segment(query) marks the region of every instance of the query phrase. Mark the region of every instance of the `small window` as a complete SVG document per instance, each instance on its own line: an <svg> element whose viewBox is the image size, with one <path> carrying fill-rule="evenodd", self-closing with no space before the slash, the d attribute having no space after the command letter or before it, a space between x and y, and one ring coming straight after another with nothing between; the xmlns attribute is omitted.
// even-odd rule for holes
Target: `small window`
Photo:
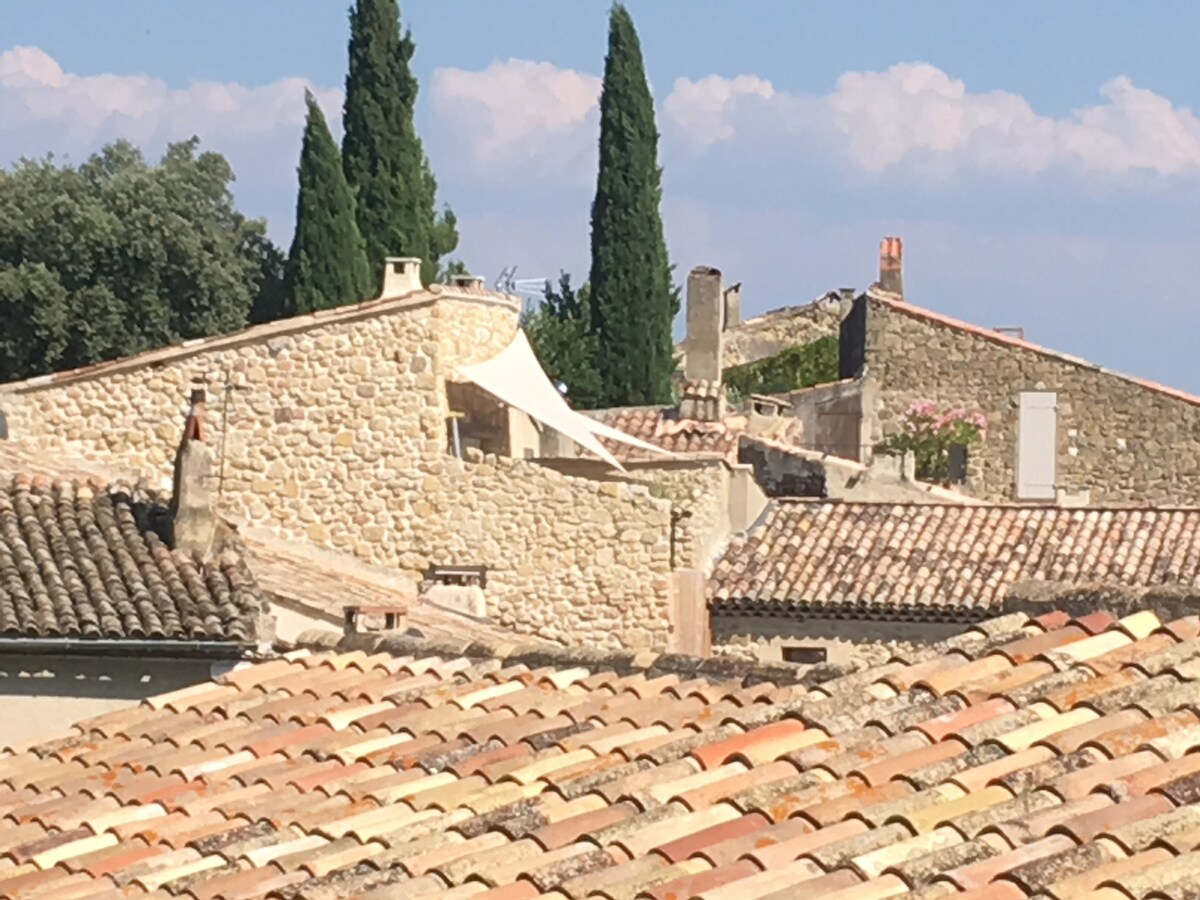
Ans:
<svg viewBox="0 0 1200 900"><path fill-rule="evenodd" d="M7 440L9 436L6 416L3 410L0 410L0 440Z"/></svg>
<svg viewBox="0 0 1200 900"><path fill-rule="evenodd" d="M952 483L962 483L966 481L968 461L968 448L964 445L950 445L948 456L948 480Z"/></svg>
<svg viewBox="0 0 1200 900"><path fill-rule="evenodd" d="M783 661L797 664L812 665L827 662L827 649L822 647L798 646L787 646L782 649Z"/></svg>
<svg viewBox="0 0 1200 900"><path fill-rule="evenodd" d="M758 402L754 404L754 411L758 414L767 417L772 417L776 415L777 411L777 407L772 404Z"/></svg>

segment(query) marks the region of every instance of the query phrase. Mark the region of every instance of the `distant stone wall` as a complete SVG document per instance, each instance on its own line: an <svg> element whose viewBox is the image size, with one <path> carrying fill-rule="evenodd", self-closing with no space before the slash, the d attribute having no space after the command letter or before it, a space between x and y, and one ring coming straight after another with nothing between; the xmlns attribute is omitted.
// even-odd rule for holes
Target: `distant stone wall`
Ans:
<svg viewBox="0 0 1200 900"><path fill-rule="evenodd" d="M971 449L967 491L982 499L1000 501L1016 500L1019 396L1022 391L1052 391L1058 393L1057 480L1059 489L1072 493L1089 491L1092 504L1192 504L1200 502L1200 407L1109 373L1033 350L999 342L896 310L883 302L863 300L869 304L865 334L867 374L876 392L867 416L872 443L898 430L910 401L928 398L943 408L960 407L985 413L990 427L986 441Z"/></svg>
<svg viewBox="0 0 1200 900"><path fill-rule="evenodd" d="M727 329L723 335L723 366L727 368L755 361L775 354L790 347L807 344L822 337L838 334L840 319L849 305L833 296L801 306L777 310L742 322Z"/></svg>
<svg viewBox="0 0 1200 900"><path fill-rule="evenodd" d="M915 648L951 637L966 629L961 623L942 624L830 619L801 617L737 616L712 615L713 654L769 662L783 661L785 648L796 647L825 650L828 664L858 667L884 664L894 653L911 653Z"/></svg>
<svg viewBox="0 0 1200 900"><path fill-rule="evenodd" d="M640 465L632 470L633 476L655 486L650 490L674 504L678 518L674 528L674 560L676 568L697 569L707 573L728 539L731 529L729 504L731 472L728 465L719 459L679 465L665 464L652 466Z"/></svg>
<svg viewBox="0 0 1200 900"><path fill-rule="evenodd" d="M500 622L552 639L638 647L665 646L669 629L670 503L650 496L647 489L568 478L529 461L490 458L473 464L448 455L446 381L454 378L456 365L490 358L509 344L517 328L517 305L498 298L449 295L403 302L383 310L329 321L295 320L87 370L56 382L45 379L0 388L0 401L14 438L45 451L96 458L168 483L189 387L198 379L209 389L207 435L217 461L219 503L222 513L291 538L305 539L420 578L430 564L479 564L489 567L489 613Z"/></svg>
<svg viewBox="0 0 1200 900"><path fill-rule="evenodd" d="M490 456L476 462L448 458L420 461L421 477L399 481L381 496L368 490L346 507L330 538L354 533L355 507L371 517L372 525L362 529L367 557L417 577L431 565L483 565L489 569L486 592L488 615L504 626L551 640L609 647L665 648L669 633L670 501L653 497L643 485L598 482L562 475L532 461Z"/></svg>

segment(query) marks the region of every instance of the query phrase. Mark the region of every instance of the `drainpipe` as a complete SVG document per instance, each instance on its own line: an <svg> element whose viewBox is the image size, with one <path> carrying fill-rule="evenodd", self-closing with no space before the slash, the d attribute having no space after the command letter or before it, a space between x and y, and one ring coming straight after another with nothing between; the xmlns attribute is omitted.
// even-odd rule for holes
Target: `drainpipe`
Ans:
<svg viewBox="0 0 1200 900"><path fill-rule="evenodd" d="M691 518L693 514L690 510L684 510L672 505L670 524L670 567L673 572L677 567L677 559L676 552L678 524L684 520Z"/></svg>

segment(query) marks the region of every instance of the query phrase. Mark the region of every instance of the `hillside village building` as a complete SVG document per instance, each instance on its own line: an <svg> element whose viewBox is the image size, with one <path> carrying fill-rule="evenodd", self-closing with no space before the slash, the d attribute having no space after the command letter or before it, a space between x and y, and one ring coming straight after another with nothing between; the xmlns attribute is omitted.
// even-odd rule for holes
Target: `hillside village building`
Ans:
<svg viewBox="0 0 1200 900"><path fill-rule="evenodd" d="M963 408L984 413L988 423L988 439L972 449L960 490L984 501L1115 505L1200 504L1200 397L1116 372L1026 341L1022 334L971 325L909 303L902 292L902 243L893 237L883 242L879 282L865 293L833 292L805 306L779 310L743 322L731 317L722 324L724 350L734 361L745 362L829 335L839 335L840 381L791 394L793 414L806 423L799 442L810 449L864 462L870 459L879 441L899 428L905 411L914 400L931 400L941 409Z"/></svg>
<svg viewBox="0 0 1200 900"><path fill-rule="evenodd" d="M467 617L449 626L504 628L550 642L812 659L888 653L897 641L927 641L945 633L927 609L986 612L977 580L992 594L1023 579L1117 578L1130 588L1194 584L1195 565L1100 567L1087 553L1076 571L1032 563L1063 537L1052 528L1012 532L1000 502L1030 504L1078 531L1118 514L1096 509L1057 519L1062 507L1193 505L1196 398L1116 375L1026 343L917 309L901 299L900 246L886 241L880 283L862 296L843 290L806 307L740 321L740 288L725 288L718 270L698 266L688 278L688 335L676 404L574 413L543 376L519 327L519 302L469 277L425 287L416 260L390 260L380 299L0 387L7 445L24 447L36 457L81 457L144 476L165 491L174 468L179 404L190 395L207 400L202 441L210 460L204 494L268 601L280 633L290 638L316 622L340 627L387 606L384 622L398 628L418 596L438 596ZM910 461L872 452L916 397L981 410L992 425L987 440L972 449L958 484L934 485L917 481ZM797 341L837 335L839 369L827 383L779 394L729 398L723 379L726 351L744 363ZM960 515L968 548L916 538L940 515ZM1190 528L1164 531L1156 559L1193 558L1200 537ZM1122 560L1141 539L1123 526L1107 536ZM832 592L844 561L862 558L855 582ZM937 573L963 566L977 574L956 580ZM833 519L877 524L878 530L838 527ZM807 507L836 513L797 517ZM1051 424L1056 457L1044 439Z"/></svg>

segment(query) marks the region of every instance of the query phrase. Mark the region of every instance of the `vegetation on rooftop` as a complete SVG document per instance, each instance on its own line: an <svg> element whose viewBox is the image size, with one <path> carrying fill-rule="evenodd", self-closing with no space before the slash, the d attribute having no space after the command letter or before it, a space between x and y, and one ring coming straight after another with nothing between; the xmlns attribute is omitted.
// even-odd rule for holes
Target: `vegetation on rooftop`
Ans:
<svg viewBox="0 0 1200 900"><path fill-rule="evenodd" d="M753 394L768 394L783 393L837 380L839 376L839 345L837 337L830 335L818 339L807 344L791 347L765 358L726 369L722 372L722 379L732 397L743 397Z"/></svg>
<svg viewBox="0 0 1200 900"><path fill-rule="evenodd" d="M901 430L889 436L876 447L876 452L896 454L913 453L916 476L920 480L942 484L950 481L950 449L955 446L969 448L986 439L987 421L983 414L959 408L941 412L932 401L922 399L913 401L905 412Z"/></svg>

